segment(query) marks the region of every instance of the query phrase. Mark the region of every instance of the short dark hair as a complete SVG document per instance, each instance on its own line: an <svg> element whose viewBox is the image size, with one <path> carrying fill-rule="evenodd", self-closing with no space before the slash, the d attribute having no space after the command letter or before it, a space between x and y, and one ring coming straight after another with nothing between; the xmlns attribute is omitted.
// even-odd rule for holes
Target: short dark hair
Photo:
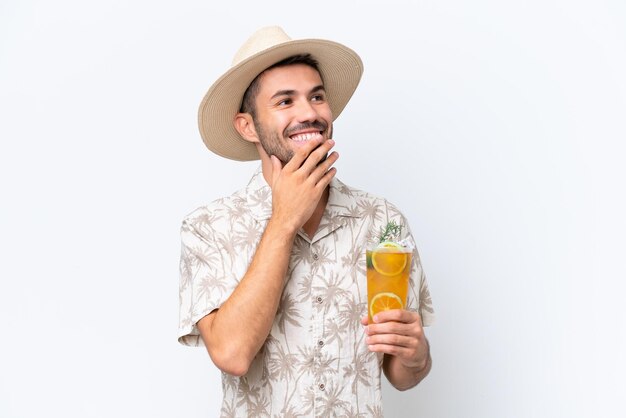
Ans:
<svg viewBox="0 0 626 418"><path fill-rule="evenodd" d="M243 96L240 112L245 113L249 113L254 119L256 116L256 108L255 101L259 91L260 85L260 78L263 73L274 68L292 65L301 64L307 65L316 70L321 75L319 68L319 63L309 54L301 54L297 55L291 56L278 62L267 68L258 75L256 77L247 88Z"/></svg>

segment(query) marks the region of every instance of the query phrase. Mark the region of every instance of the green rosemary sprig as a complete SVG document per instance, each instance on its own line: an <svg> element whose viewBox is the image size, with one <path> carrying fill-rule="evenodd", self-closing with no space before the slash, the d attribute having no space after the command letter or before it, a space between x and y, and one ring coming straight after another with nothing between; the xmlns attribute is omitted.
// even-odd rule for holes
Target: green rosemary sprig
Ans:
<svg viewBox="0 0 626 418"><path fill-rule="evenodd" d="M394 220L388 222L384 228L381 228L381 232L379 238L379 243L386 241L391 241L398 240L402 229L402 225L397 224Z"/></svg>

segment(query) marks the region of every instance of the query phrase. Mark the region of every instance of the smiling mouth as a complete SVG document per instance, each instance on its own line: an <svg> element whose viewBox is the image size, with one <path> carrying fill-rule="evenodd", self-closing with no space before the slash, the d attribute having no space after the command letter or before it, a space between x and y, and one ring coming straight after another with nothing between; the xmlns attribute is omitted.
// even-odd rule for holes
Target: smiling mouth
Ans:
<svg viewBox="0 0 626 418"><path fill-rule="evenodd" d="M304 142L309 141L313 139L321 139L322 137L322 133L321 131L317 131L315 132L310 132L291 135L289 138L294 141L297 142Z"/></svg>

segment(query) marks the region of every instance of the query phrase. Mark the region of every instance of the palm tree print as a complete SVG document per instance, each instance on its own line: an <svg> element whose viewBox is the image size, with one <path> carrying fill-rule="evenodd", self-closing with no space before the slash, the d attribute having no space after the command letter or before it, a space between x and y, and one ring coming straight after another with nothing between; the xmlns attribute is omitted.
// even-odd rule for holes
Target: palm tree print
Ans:
<svg viewBox="0 0 626 418"><path fill-rule="evenodd" d="M332 385L328 385L324 392L320 400L321 408L321 416L328 417L338 417L341 412L345 412L351 404L340 395L344 389L344 387Z"/></svg>
<svg viewBox="0 0 626 418"><path fill-rule="evenodd" d="M280 344L276 350L270 354L268 367L269 371L269 380L282 380L289 381L293 379L294 373L297 363L297 355L286 352Z"/></svg>
<svg viewBox="0 0 626 418"><path fill-rule="evenodd" d="M246 251L253 251L256 247L261 238L262 232L259 228L258 223L252 220L247 220L247 222L240 221L237 226L238 226L235 235L234 245L241 250Z"/></svg>
<svg viewBox="0 0 626 418"><path fill-rule="evenodd" d="M313 288L326 300L329 301L338 301L347 295L346 289L342 287L343 278L335 273L330 273L328 278L322 278L323 286ZM330 303L325 304L326 312L328 312L328 309L333 305Z"/></svg>
<svg viewBox="0 0 626 418"><path fill-rule="evenodd" d="M285 329L285 325L287 322L296 327L300 327L301 325L296 318L301 318L299 311L296 306L296 301L292 298L290 293L286 292L288 293L284 293L278 308L277 317L277 322L279 330L284 334L286 333Z"/></svg>
<svg viewBox="0 0 626 418"><path fill-rule="evenodd" d="M314 275L312 274L304 275L299 284L299 290L298 295L299 297L298 302L303 302L306 300L310 300L313 289L313 285Z"/></svg>
<svg viewBox="0 0 626 418"><path fill-rule="evenodd" d="M362 215L369 219L371 221L379 221L381 218L381 209L380 205L376 202L368 199L358 200L357 206L361 211Z"/></svg>
<svg viewBox="0 0 626 418"><path fill-rule="evenodd" d="M357 385L360 383L366 386L371 386L372 377L369 372L368 367L370 358L373 354L370 352L362 352L357 355L354 363L344 366L344 378L352 379L352 391L356 396L357 392Z"/></svg>
<svg viewBox="0 0 626 418"><path fill-rule="evenodd" d="M217 291L222 292L226 291L227 287L225 278L217 275L214 273L212 273L199 280L197 288L197 297L210 297L211 294Z"/></svg>
<svg viewBox="0 0 626 418"><path fill-rule="evenodd" d="M350 406L350 410L348 411L346 411L345 415L342 416L342 418L366 418L367 416L366 414L361 412L361 413L356 410L355 410L353 406Z"/></svg>
<svg viewBox="0 0 626 418"><path fill-rule="evenodd" d="M338 316L339 324L342 329L354 332L360 327L360 319L366 312L366 301L360 302L352 296L344 300L340 307Z"/></svg>
<svg viewBox="0 0 626 418"><path fill-rule="evenodd" d="M352 417L382 417L381 392L381 358L367 349L364 331L359 319L367 312L367 295L364 251L385 224L392 219L403 226L403 238L412 239L406 220L396 208L386 201L345 185L336 179L331 182L328 204L314 238L301 232L295 238L283 289L271 331L246 375L239 377L222 373L223 400L220 417ZM258 169L247 187L228 197L219 199L185 216L181 230L179 341L185 345L202 346L203 342L196 325L201 318L221 306L230 296L247 270L271 213L271 190ZM434 319L430 294L417 251L413 261L407 309L419 311L426 326Z"/></svg>
<svg viewBox="0 0 626 418"><path fill-rule="evenodd" d="M384 418L384 417L381 405L371 406L368 405L367 409L371 418Z"/></svg>

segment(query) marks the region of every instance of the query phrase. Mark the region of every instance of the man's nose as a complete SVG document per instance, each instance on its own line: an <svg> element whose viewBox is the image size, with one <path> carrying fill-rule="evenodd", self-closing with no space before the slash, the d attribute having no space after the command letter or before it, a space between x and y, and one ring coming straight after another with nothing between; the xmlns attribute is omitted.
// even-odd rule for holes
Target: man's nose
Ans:
<svg viewBox="0 0 626 418"><path fill-rule="evenodd" d="M318 119L319 114L318 114L317 110L313 104L308 100L302 100L298 102L298 107L297 118L300 123L305 122L312 122Z"/></svg>

